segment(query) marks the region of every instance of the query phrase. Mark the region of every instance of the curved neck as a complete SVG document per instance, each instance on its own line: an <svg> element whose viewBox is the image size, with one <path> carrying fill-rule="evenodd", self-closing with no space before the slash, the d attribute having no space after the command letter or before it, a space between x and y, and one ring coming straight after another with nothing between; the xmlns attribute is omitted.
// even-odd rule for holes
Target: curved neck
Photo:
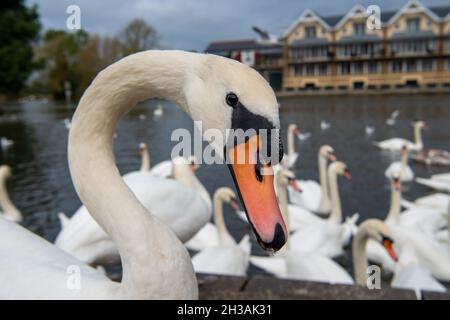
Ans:
<svg viewBox="0 0 450 320"><path fill-rule="evenodd" d="M337 180L337 173L332 169L332 165L328 169L328 178L330 189L330 194L331 200L332 210L328 219L328 221L338 223L340 224L342 221L342 216L341 205Z"/></svg>
<svg viewBox="0 0 450 320"><path fill-rule="evenodd" d="M360 227L353 240L352 247L352 251L354 267L355 279L357 284L365 286L367 282L367 269L368 265L367 263L366 248L369 237L366 229L363 225L362 227Z"/></svg>
<svg viewBox="0 0 450 320"><path fill-rule="evenodd" d="M405 174L406 173L406 169L408 160L408 153L406 152L404 152L401 157L401 174L403 178Z"/></svg>
<svg viewBox="0 0 450 320"><path fill-rule="evenodd" d="M401 201L401 190L396 188L391 184L391 197L390 208L388 214L385 219L385 222L390 223L399 223L401 205L400 207Z"/></svg>
<svg viewBox="0 0 450 320"><path fill-rule="evenodd" d="M186 250L170 229L151 216L123 181L115 164L112 146L113 133L119 119L139 102L156 97L173 101L185 111L186 107L183 86L190 63L195 57L186 58L187 53L175 52L148 51L129 56L110 66L100 73L85 92L74 115L69 137L68 154L70 171L75 188L82 202L93 217L116 243L122 260L123 276L120 291L128 297L146 297L157 292L159 297L169 296L174 297L181 296L187 292L162 283L161 278L183 283L186 290L196 287L196 280ZM155 258L164 254L164 259Z"/></svg>
<svg viewBox="0 0 450 320"><path fill-rule="evenodd" d="M149 153L147 149L145 149L141 151L141 165L140 170L141 172L145 172L149 171L151 167L150 162L150 158Z"/></svg>
<svg viewBox="0 0 450 320"><path fill-rule="evenodd" d="M282 215L286 225L286 230L290 230L289 226L290 222L288 208L288 199L287 186L279 182L276 183L278 183L277 190L277 195L278 201Z"/></svg>
<svg viewBox="0 0 450 320"><path fill-rule="evenodd" d="M195 174L192 170L190 164L178 163L176 164L172 163L173 169L173 179L191 188L198 192L201 197L207 202L211 209L211 198L208 192L203 185L198 179Z"/></svg>
<svg viewBox="0 0 450 320"><path fill-rule="evenodd" d="M6 185L6 177L4 176L0 176L0 204L3 210L3 216L9 220L16 221L21 221L22 219L22 214L12 202L9 196Z"/></svg>
<svg viewBox="0 0 450 320"><path fill-rule="evenodd" d="M288 127L287 139L288 147L288 156L292 156L295 152L294 132L294 131L292 128Z"/></svg>
<svg viewBox="0 0 450 320"><path fill-rule="evenodd" d="M214 196L214 222L218 230L219 238L220 243L223 244L227 242L231 237L231 236L227 228L224 220L223 211L223 200L221 196L221 194L216 192Z"/></svg>
<svg viewBox="0 0 450 320"><path fill-rule="evenodd" d="M322 194L322 200L321 198L322 203L329 203L329 199L330 199L328 182L327 175L326 167L327 165L327 159L324 157L319 153L318 160L319 175L320 183Z"/></svg>
<svg viewBox="0 0 450 320"><path fill-rule="evenodd" d="M415 144L420 148L424 147L423 146L422 136L421 133L421 128L417 126L415 126L414 129L414 134Z"/></svg>

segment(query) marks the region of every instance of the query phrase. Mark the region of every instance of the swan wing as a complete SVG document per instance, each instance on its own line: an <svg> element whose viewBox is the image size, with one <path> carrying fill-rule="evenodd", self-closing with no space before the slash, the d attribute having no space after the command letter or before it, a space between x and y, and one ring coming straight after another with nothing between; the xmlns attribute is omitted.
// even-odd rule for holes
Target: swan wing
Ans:
<svg viewBox="0 0 450 320"><path fill-rule="evenodd" d="M432 189L434 189L438 191L449 192L450 192L450 182L445 181L441 180L432 179L416 178L416 182L420 184L424 185Z"/></svg>
<svg viewBox="0 0 450 320"><path fill-rule="evenodd" d="M446 288L440 283L431 275L430 271L423 267L418 265L411 264L396 272L392 280L391 285L392 287L396 288L411 289L416 291L420 290L424 290L442 292L447 292Z"/></svg>
<svg viewBox="0 0 450 320"><path fill-rule="evenodd" d="M257 267L267 272L268 273L280 278L283 278L287 276L286 262L283 256L266 257L254 256L250 256L250 262Z"/></svg>
<svg viewBox="0 0 450 320"><path fill-rule="evenodd" d="M219 274L240 276L244 276L247 272L249 261L249 255L236 245L232 245L230 246L220 246L207 248L201 251L192 257L192 261L195 271L201 273Z"/></svg>
<svg viewBox="0 0 450 320"><path fill-rule="evenodd" d="M189 250L198 251L202 250L208 247L213 247L219 245L219 236L217 228L213 223L208 222L205 226L198 231L190 240L185 243L185 245Z"/></svg>
<svg viewBox="0 0 450 320"><path fill-rule="evenodd" d="M322 196L322 192L320 184L315 181L311 180L296 180L296 182L300 188L301 188L302 192L298 192L294 190L289 185L288 190L289 198L292 203L298 206L300 206L306 209L314 212L319 209Z"/></svg>

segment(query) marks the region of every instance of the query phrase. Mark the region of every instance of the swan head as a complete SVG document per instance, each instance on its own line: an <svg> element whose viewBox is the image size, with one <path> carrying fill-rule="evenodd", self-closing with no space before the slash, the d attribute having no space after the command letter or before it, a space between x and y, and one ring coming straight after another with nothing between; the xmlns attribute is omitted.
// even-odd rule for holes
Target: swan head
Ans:
<svg viewBox="0 0 450 320"><path fill-rule="evenodd" d="M219 131L221 139L209 139L216 152L221 155L226 161L233 178L245 211L259 243L264 249L276 251L283 247L287 239L287 229L279 208L274 190L272 166L281 160L283 153L279 131L280 126L277 101L273 91L265 79L255 70L237 61L213 55L202 55L192 66L192 72L188 72L184 90L185 102L185 109L197 125L201 123L202 131L209 130ZM265 152L265 157L259 157L261 151Z"/></svg>
<svg viewBox="0 0 450 320"><path fill-rule="evenodd" d="M276 177L277 186L284 188L288 187L286 186L291 186L294 190L298 192L302 192L300 187L299 187L296 182L295 175L291 170L284 169L282 169L277 172Z"/></svg>
<svg viewBox="0 0 450 320"><path fill-rule="evenodd" d="M340 161L336 161L331 164L330 165L328 170L336 173L339 175L343 176L347 179L351 181L352 177L348 168L346 164Z"/></svg>
<svg viewBox="0 0 450 320"><path fill-rule="evenodd" d="M392 185L392 189L396 191L400 191L401 189L401 173L398 171L396 171L392 173L391 182Z"/></svg>
<svg viewBox="0 0 450 320"><path fill-rule="evenodd" d="M390 230L386 223L380 220L376 219L366 219L360 226L358 232L366 232L367 236L375 241L379 242L385 249L393 260L395 261L399 260L393 246L394 241Z"/></svg>
<svg viewBox="0 0 450 320"><path fill-rule="evenodd" d="M406 145L407 144L403 145L400 151L400 155L403 156L407 156L409 152L408 146Z"/></svg>
<svg viewBox="0 0 450 320"><path fill-rule="evenodd" d="M8 165L0 165L0 176L4 178L8 178L12 175L12 171L10 166Z"/></svg>
<svg viewBox="0 0 450 320"><path fill-rule="evenodd" d="M237 200L237 198L235 192L231 189L227 187L221 187L216 191L215 196L218 197L224 202L230 205L233 209L237 211L239 210L239 206Z"/></svg>
<svg viewBox="0 0 450 320"><path fill-rule="evenodd" d="M413 126L416 128L422 129L426 129L427 127L425 122L421 120L416 120L413 122Z"/></svg>
<svg viewBox="0 0 450 320"><path fill-rule="evenodd" d="M320 157L321 157L328 160L332 162L337 160L336 159L334 148L328 145L324 145L319 149L319 153Z"/></svg>
<svg viewBox="0 0 450 320"><path fill-rule="evenodd" d="M147 151L147 147L146 143L143 143L143 142L139 144L139 151L141 155L145 152Z"/></svg>
<svg viewBox="0 0 450 320"><path fill-rule="evenodd" d="M288 132L293 132L295 134L299 134L300 132L300 131L297 125L295 124L289 124L288 128Z"/></svg>

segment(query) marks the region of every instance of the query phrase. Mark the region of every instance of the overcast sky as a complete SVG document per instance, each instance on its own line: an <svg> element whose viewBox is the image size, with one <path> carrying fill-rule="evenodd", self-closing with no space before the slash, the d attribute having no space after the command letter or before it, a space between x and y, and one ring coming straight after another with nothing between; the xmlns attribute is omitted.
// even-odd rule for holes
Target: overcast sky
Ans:
<svg viewBox="0 0 450 320"><path fill-rule="evenodd" d="M129 21L136 17L141 18L155 27L162 37L163 47L168 48L203 51L210 41L256 37L250 27L257 25L276 35L281 35L304 10L309 8L324 16L329 15L344 14L357 3L367 6L373 4L379 5L381 9L388 11L397 9L403 6L408 0L286 0L280 1L270 0L125 0L27 0L27 4L37 4L44 28L65 28L67 19L66 8L73 3L81 8L81 27L89 32L101 34L114 35ZM430 6L450 5L450 0L422 0L423 4Z"/></svg>

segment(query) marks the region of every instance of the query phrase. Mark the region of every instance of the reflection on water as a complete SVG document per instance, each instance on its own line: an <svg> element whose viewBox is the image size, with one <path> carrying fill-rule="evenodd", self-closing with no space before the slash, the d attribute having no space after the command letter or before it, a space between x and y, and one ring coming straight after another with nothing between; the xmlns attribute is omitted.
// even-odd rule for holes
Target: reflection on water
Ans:
<svg viewBox="0 0 450 320"><path fill-rule="evenodd" d="M303 97L281 100L281 122L284 129L290 123L297 123L302 131L311 132L313 137L303 142L295 141L300 155L294 170L300 179L318 179L317 166L317 150L324 142L335 147L338 158L348 164L353 177L352 181L341 180L339 184L344 214L349 215L359 211L362 220L371 217L385 218L389 205L389 185L384 176L384 170L394 158L390 153L378 150L371 142L392 137L404 137L413 140L411 121L415 119L424 119L430 127L424 134L425 147L450 149L450 96L416 96ZM8 183L11 198L24 215L24 226L52 241L59 230L58 212L62 211L70 215L81 205L71 182L67 162L67 132L63 120L72 116L74 108L56 103L27 102L23 103L5 103L0 106L0 135L14 140L14 146L0 154L0 163L7 163L13 168L14 176ZM154 120L153 111L158 103L152 101L137 106L120 122L114 143L117 163L122 173L138 169L140 162L137 145L142 141L148 143L152 164L168 159L173 144L170 140L171 131L183 127L193 131L192 121L171 103L164 102L164 116ZM201 166L197 174L211 194L220 186L232 186L232 180L225 165ZM239 240L249 228L227 209L226 219L232 234ZM450 170L440 167L428 167L411 163L416 176L425 176ZM415 184L406 187L405 198L411 199L430 193L425 187ZM394 128L385 125L385 119L397 108L401 113ZM365 133L365 125L375 126L375 133L368 138ZM320 129L321 119L331 123L331 128L325 132ZM255 254L261 254L261 249L254 244ZM143 121L141 114L147 115Z"/></svg>

